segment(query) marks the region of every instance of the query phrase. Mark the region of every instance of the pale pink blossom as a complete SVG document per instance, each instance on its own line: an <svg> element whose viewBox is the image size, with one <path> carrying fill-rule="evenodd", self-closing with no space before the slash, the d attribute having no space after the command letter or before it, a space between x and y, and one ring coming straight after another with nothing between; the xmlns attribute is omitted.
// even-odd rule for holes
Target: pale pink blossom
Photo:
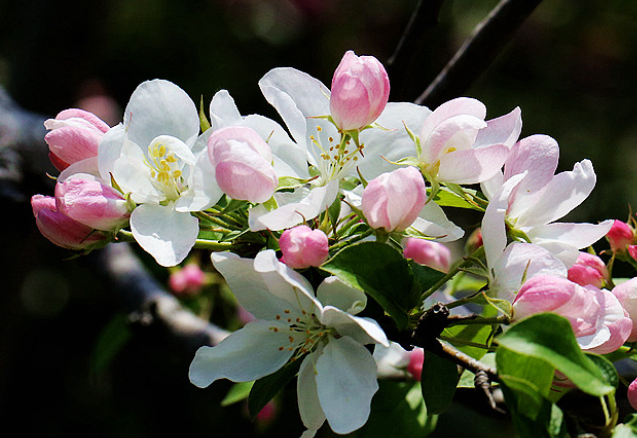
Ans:
<svg viewBox="0 0 637 438"><path fill-rule="evenodd" d="M197 263L188 263L181 269L179 269L171 273L168 280L168 284L170 288L175 294L182 295L195 295L203 288L206 283L206 274Z"/></svg>
<svg viewBox="0 0 637 438"><path fill-rule="evenodd" d="M628 401L631 407L635 410L637 410L637 379L635 379L629 386L627 391L627 395Z"/></svg>
<svg viewBox="0 0 637 438"><path fill-rule="evenodd" d="M619 220L614 220L613 225L606 235L613 252L625 252L627 246L632 244L634 239L634 230L626 223Z"/></svg>
<svg viewBox="0 0 637 438"><path fill-rule="evenodd" d="M121 193L114 189L102 179L89 174L77 174L63 180L58 180L55 189L55 194L58 210L70 218L93 229L108 231L116 231L125 225L129 220L130 214L128 203Z"/></svg>
<svg viewBox="0 0 637 438"><path fill-rule="evenodd" d="M583 286L589 284L598 288L602 288L609 276L608 270L602 259L596 255L585 252L580 252L576 262L568 271L568 279Z"/></svg>
<svg viewBox="0 0 637 438"><path fill-rule="evenodd" d="M420 381L423 367L424 357L424 349L420 348L414 348L409 355L409 363L407 366L407 371L416 381Z"/></svg>
<svg viewBox="0 0 637 438"><path fill-rule="evenodd" d="M567 268L574 264L581 249L591 245L605 235L612 225L612 221L605 221L599 224L581 223L560 223L556 222L584 201L595 187L596 177L592 164L589 160L576 163L572 171L567 171L554 175L558 160L559 148L556 141L550 137L542 135L534 135L521 140L515 144L505 165L504 172L482 184L482 190L490 201L482 222L482 231L487 259L495 258L501 254L507 243L507 226L516 230L532 243L542 246L550 251L564 263Z"/></svg>
<svg viewBox="0 0 637 438"><path fill-rule="evenodd" d="M404 257L413 260L418 264L425 265L442 272L448 272L451 261L451 252L448 247L441 243L424 239L414 238L407 238L403 252Z"/></svg>
<svg viewBox="0 0 637 438"><path fill-rule="evenodd" d="M616 296L620 303L627 312L634 324L630 335L628 339L629 342L633 342L637 341L637 278L633 278L614 287L612 293Z"/></svg>
<svg viewBox="0 0 637 438"><path fill-rule="evenodd" d="M337 127L342 131L359 130L372 123L379 117L388 102L390 87L389 79L386 71L382 64L373 56L356 56L353 51L347 51L336 69L332 80L330 106L331 115Z"/></svg>
<svg viewBox="0 0 637 438"><path fill-rule="evenodd" d="M306 225L301 225L284 231L279 240L279 244L283 255L281 261L293 269L303 269L312 266L317 267L323 264L327 260L329 253L329 244L327 235L322 231L317 229L313 230Z"/></svg>
<svg viewBox="0 0 637 438"><path fill-rule="evenodd" d="M541 312L552 312L562 316L569 320L580 348L586 351L599 354L604 354L617 350L628 338L632 329L632 323L627 313L613 293L604 289L599 289L591 285L581 286L569 280L557 277L540 275L532 278L525 283L520 290L513 304L514 318L516 320Z"/></svg>
<svg viewBox="0 0 637 438"><path fill-rule="evenodd" d="M229 197L239 200L245 200L256 203L262 203L271 198L278 184L278 179L272 164L272 156L270 148L263 138L248 126L230 126L214 131L208 139L208 154L214 168L217 182L219 186Z"/></svg>
<svg viewBox="0 0 637 438"><path fill-rule="evenodd" d="M42 235L56 245L65 248L75 250L87 249L97 246L105 241L105 236L100 233L96 233L93 229L70 218L58 210L55 198L41 195L34 195L31 200L34 215L36 219L36 224Z"/></svg>
<svg viewBox="0 0 637 438"><path fill-rule="evenodd" d="M108 125L92 113L79 109L68 109L59 113L55 119L49 119L44 122L44 126L51 131L44 136L49 148L49 157L53 165L60 171L72 164L79 161L97 156L99 144L105 133L110 129Z"/></svg>
<svg viewBox="0 0 637 438"><path fill-rule="evenodd" d="M437 107L430 116L426 118L421 128L417 147L419 166L428 179L444 182L462 184L472 184L487 180L496 175L508 157L510 148L516 141L521 129L521 118L519 108L514 109L511 113L489 122L485 122L486 107L476 99L462 97L451 100Z"/></svg>
<svg viewBox="0 0 637 438"><path fill-rule="evenodd" d="M371 181L364 190L362 196L361 208L370 227L377 229L383 229L388 232L405 230L415 221L426 202L426 189L423 177L415 167L404 167L382 174Z"/></svg>

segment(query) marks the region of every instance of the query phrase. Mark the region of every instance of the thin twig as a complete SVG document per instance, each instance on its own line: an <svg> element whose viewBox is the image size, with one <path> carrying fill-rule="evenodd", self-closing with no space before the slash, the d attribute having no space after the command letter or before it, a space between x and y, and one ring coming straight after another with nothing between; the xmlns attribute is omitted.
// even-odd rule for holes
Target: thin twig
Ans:
<svg viewBox="0 0 637 438"><path fill-rule="evenodd" d="M514 33L543 0L502 0L489 14L484 20L477 25L470 36L425 91L414 102L434 108L450 99L463 94L478 77L483 73L511 39Z"/></svg>

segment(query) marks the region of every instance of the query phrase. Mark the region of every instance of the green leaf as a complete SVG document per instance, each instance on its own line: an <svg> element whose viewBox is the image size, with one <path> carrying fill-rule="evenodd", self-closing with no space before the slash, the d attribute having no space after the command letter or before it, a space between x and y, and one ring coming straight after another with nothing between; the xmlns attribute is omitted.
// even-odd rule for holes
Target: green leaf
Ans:
<svg viewBox="0 0 637 438"><path fill-rule="evenodd" d="M614 390L596 364L583 353L576 341L570 323L564 318L556 314L548 313L540 313L522 320L513 325L502 335L497 340L500 346L517 353L542 360L559 370L583 391L595 396L601 396L613 392Z"/></svg>
<svg viewBox="0 0 637 438"><path fill-rule="evenodd" d="M479 360L487 353L488 349L465 345L468 342L485 345L491 334L492 328L490 325L473 324L462 325L457 325L445 328L442 334L453 339L447 339L448 342L461 351L478 360Z"/></svg>
<svg viewBox="0 0 637 438"><path fill-rule="evenodd" d="M437 355L431 352L426 352L423 364L421 379L421 384L422 394L429 414L441 414L445 412L451 404L460 377L457 365L452 362Z"/></svg>
<svg viewBox="0 0 637 438"><path fill-rule="evenodd" d="M619 384L619 378L617 370L613 364L606 358L602 356L596 354L586 353L586 356L592 361L593 361L598 368L604 376L607 382L615 388L617 388Z"/></svg>
<svg viewBox="0 0 637 438"><path fill-rule="evenodd" d="M460 208L471 209L483 212L485 210L470 202L465 198L458 195L449 190L445 190L445 188L441 188L435 195L433 199L439 206L444 207L453 207ZM467 189L467 193L475 192Z"/></svg>
<svg viewBox="0 0 637 438"><path fill-rule="evenodd" d="M414 282L415 294L411 298L412 307L418 305L423 292L428 290L442 279L446 274L426 266L421 265L410 259L409 264L414 277Z"/></svg>
<svg viewBox="0 0 637 438"><path fill-rule="evenodd" d="M239 402L248 398L254 383L254 381L249 382L243 382L235 383L230 389L220 404L223 407Z"/></svg>
<svg viewBox="0 0 637 438"><path fill-rule="evenodd" d="M341 210L342 201L341 201L340 197L337 197L337 198L328 209L328 216L333 227L336 232L336 229Z"/></svg>
<svg viewBox="0 0 637 438"><path fill-rule="evenodd" d="M384 438L396 436L396 432L400 430L400 436L409 437L424 437L433 432L437 421L437 416L428 414L421 392L420 384L416 382L396 382L382 379L379 383L379 390L372 400L370 416L366 424L355 433L357 438Z"/></svg>
<svg viewBox="0 0 637 438"><path fill-rule="evenodd" d="M118 313L108 322L99 335L91 355L90 362L91 375L97 375L104 371L131 338L132 336L128 323L128 319L127 315Z"/></svg>
<svg viewBox="0 0 637 438"><path fill-rule="evenodd" d="M517 407L520 413L533 420L539 415L549 394L555 370L550 364L538 358L510 350L501 346L496 352L496 364L500 381L516 392Z"/></svg>
<svg viewBox="0 0 637 438"><path fill-rule="evenodd" d="M398 330L404 330L409 322L408 315L414 306L413 291L414 278L409 265L400 252L388 245L377 242L366 241L353 244L340 251L320 268L338 277L349 285L365 292L378 302L387 313L395 320Z"/></svg>
<svg viewBox="0 0 637 438"><path fill-rule="evenodd" d="M278 371L272 374L255 381L251 389L248 400L248 407L251 419L255 419L258 414L265 406L290 380L296 376L299 370L302 360L294 360L296 361L290 362Z"/></svg>
<svg viewBox="0 0 637 438"><path fill-rule="evenodd" d="M535 419L530 419L518 405L518 401L519 393L513 391L504 384L502 382L500 386L503 392L507 406L511 416L512 421L521 438L562 438L567 436L566 424L564 420L564 415L560 408L546 400L542 400L542 405Z"/></svg>

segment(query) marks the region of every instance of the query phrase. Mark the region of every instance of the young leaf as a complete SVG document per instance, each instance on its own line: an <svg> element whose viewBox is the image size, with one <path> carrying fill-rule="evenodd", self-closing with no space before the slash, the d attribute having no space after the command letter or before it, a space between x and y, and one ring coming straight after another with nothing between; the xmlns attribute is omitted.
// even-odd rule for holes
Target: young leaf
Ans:
<svg viewBox="0 0 637 438"><path fill-rule="evenodd" d="M445 412L451 404L460 375L456 364L431 352L426 351L421 376L421 382L422 394L429 414L441 414Z"/></svg>
<svg viewBox="0 0 637 438"><path fill-rule="evenodd" d="M102 330L93 349L90 360L90 370L92 375L98 375L105 370L116 356L130 339L132 335L128 325L128 319L126 315L122 314L116 314L107 324Z"/></svg>
<svg viewBox="0 0 637 438"><path fill-rule="evenodd" d="M399 330L404 330L408 324L408 314L414 305L412 295L413 275L406 260L397 250L385 244L367 241L353 244L340 251L323 265L322 269L338 277L346 283L365 292L377 301L390 316L394 319Z"/></svg>
<svg viewBox="0 0 637 438"><path fill-rule="evenodd" d="M497 340L500 346L515 352L545 361L563 373L576 385L585 392L595 396L600 396L612 393L614 389L597 366L582 351L576 341L570 323L564 318L556 314L548 313L540 313L524 319L513 325L502 335Z"/></svg>
<svg viewBox="0 0 637 438"><path fill-rule="evenodd" d="M254 383L253 381L249 382L243 382L235 383L230 389L220 404L223 407L239 402L249 397L249 395Z"/></svg>
<svg viewBox="0 0 637 438"><path fill-rule="evenodd" d="M421 392L419 382L398 382L383 380L379 382L379 390L372 400L370 417L365 426L356 432L356 438L385 438L395 436L398 429L403 437L423 437L428 435L434 430L437 420L437 416L428 414Z"/></svg>

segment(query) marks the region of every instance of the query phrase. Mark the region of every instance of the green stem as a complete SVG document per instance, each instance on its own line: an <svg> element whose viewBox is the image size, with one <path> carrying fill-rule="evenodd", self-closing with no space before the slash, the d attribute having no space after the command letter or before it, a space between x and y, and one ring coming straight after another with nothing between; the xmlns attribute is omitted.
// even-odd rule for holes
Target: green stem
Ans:
<svg viewBox="0 0 637 438"><path fill-rule="evenodd" d="M337 250L343 247L364 239L369 236L374 232L370 229L361 234L345 240L342 240L330 247L330 251Z"/></svg>
<svg viewBox="0 0 637 438"><path fill-rule="evenodd" d="M464 268L476 262L472 259L475 259L484 254L484 248L485 247L481 246L462 262L453 268L440 280L425 292L421 295L421 301L423 301L444 285L448 281Z"/></svg>
<svg viewBox="0 0 637 438"><path fill-rule="evenodd" d="M235 245L231 242L219 242L201 239L196 239L195 243L194 248L201 249L206 249L212 251L221 251L228 250L232 249ZM115 236L117 241L126 242L131 242L136 241L131 231L119 230Z"/></svg>
<svg viewBox="0 0 637 438"><path fill-rule="evenodd" d="M496 317L482 317L459 319L448 319L448 326L461 325L484 325L503 324L507 324L511 321L508 315L500 315Z"/></svg>
<svg viewBox="0 0 637 438"><path fill-rule="evenodd" d="M481 344L463 340L452 337L445 336L441 335L439 338L450 343L455 344L459 344L487 350L491 351L495 351L492 348L484 344Z"/></svg>

